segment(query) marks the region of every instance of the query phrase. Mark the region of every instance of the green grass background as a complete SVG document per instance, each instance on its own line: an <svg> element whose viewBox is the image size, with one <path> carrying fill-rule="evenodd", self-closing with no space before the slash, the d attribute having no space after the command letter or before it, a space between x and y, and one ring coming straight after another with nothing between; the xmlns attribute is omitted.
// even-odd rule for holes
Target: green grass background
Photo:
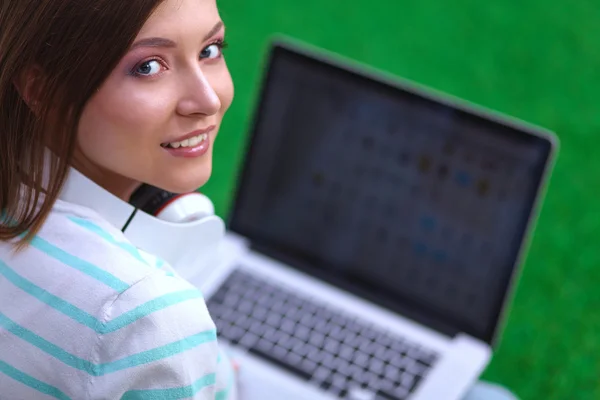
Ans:
<svg viewBox="0 0 600 400"><path fill-rule="evenodd" d="M523 399L600 399L600 252L596 250L600 229L599 181L600 159L598 152L600 120L600 3L589 0L566 1L518 0L355 0L351 2L327 0L222 0L219 5L228 29L227 59L236 87L236 98L225 120L216 147L213 177L203 189L213 200L220 215L227 215L258 86L267 40L273 33L280 32L462 98L546 127L557 132L561 142L561 149L501 344L484 378L504 384Z"/></svg>

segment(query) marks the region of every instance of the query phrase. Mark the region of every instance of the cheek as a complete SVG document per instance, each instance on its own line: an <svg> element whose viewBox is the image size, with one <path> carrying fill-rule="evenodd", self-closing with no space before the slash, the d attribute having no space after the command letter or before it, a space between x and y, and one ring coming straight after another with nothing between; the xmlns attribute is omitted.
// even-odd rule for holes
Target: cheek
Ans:
<svg viewBox="0 0 600 400"><path fill-rule="evenodd" d="M79 136L81 143L85 142L89 145L96 145L102 148L127 145L134 142L143 147L144 139L154 139L153 131L157 130L168 117L167 113L168 103L165 96L161 96L156 93L145 93L147 92L124 87L120 89L109 86L101 89L97 95L87 105L82 116L79 129Z"/></svg>

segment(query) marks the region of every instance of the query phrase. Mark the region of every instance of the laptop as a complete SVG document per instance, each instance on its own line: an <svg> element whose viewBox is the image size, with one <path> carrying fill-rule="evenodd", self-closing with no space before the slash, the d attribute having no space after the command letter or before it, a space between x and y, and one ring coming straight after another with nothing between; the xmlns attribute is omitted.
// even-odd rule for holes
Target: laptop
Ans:
<svg viewBox="0 0 600 400"><path fill-rule="evenodd" d="M498 342L509 302L558 147L554 133L381 73L339 56L285 37L271 41L246 153L228 222L219 265L191 279L204 293L224 348L240 363L239 388L241 400L358 399L460 400L488 365Z"/></svg>

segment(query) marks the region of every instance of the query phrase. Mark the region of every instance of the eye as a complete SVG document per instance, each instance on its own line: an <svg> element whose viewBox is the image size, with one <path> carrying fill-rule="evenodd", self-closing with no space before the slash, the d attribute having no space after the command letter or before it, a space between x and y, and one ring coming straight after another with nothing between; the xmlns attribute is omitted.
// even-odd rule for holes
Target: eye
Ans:
<svg viewBox="0 0 600 400"><path fill-rule="evenodd" d="M162 66L160 62L156 60L148 60L138 65L133 72L135 75L142 76L150 76L155 75L161 71Z"/></svg>
<svg viewBox="0 0 600 400"><path fill-rule="evenodd" d="M200 58L204 58L213 59L219 58L222 54L222 51L225 46L224 42L220 41L210 45L205 48L204 48L200 54Z"/></svg>

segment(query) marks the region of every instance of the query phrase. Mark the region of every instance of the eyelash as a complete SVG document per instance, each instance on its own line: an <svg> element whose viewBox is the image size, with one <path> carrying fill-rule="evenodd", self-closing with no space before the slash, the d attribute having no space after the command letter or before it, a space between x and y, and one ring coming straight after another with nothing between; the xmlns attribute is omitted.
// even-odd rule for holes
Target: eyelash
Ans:
<svg viewBox="0 0 600 400"><path fill-rule="evenodd" d="M153 57L142 61L135 65L130 72L130 75L136 78L152 78L149 76L137 73L136 70L142 65L149 62L155 61L159 62L164 68L166 64L163 59L159 57ZM228 43L222 38L219 38L208 44L202 51L202 52L206 50L209 46L218 45L220 53L218 57L214 60L222 58L223 50L228 47Z"/></svg>
<svg viewBox="0 0 600 400"><path fill-rule="evenodd" d="M208 47L212 45L218 45L221 51L228 47L228 42L226 42L224 38L218 38L212 42L206 47Z"/></svg>

